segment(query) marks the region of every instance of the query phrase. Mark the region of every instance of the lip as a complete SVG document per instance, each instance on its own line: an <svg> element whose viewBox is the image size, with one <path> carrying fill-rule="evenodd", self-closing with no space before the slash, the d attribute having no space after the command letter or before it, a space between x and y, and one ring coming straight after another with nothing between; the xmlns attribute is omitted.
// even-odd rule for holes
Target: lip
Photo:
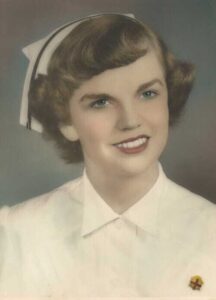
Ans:
<svg viewBox="0 0 216 300"><path fill-rule="evenodd" d="M134 138L130 138L119 143L114 144L115 147L121 152L127 154L137 154L144 151L147 148L149 139L150 137L145 135L141 135ZM125 147L124 144L127 143L138 141L140 139L145 139L147 140L143 143L139 145L134 144L136 145L133 147Z"/></svg>
<svg viewBox="0 0 216 300"><path fill-rule="evenodd" d="M117 143L113 144L115 146L119 144L131 142L135 141L141 138L144 138L149 139L149 136L145 135L138 135L140 136L130 138L125 140L123 140Z"/></svg>

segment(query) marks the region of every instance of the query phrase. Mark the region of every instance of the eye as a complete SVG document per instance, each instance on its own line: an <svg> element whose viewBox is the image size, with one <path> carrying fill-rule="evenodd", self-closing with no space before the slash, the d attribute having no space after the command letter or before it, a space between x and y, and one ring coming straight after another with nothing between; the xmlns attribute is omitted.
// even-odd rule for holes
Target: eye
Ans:
<svg viewBox="0 0 216 300"><path fill-rule="evenodd" d="M100 109L98 108L103 108L107 106L110 103L108 98L104 97L105 98L101 98L97 100L92 102L90 105L90 107Z"/></svg>
<svg viewBox="0 0 216 300"><path fill-rule="evenodd" d="M155 98L158 94L159 93L153 90L147 90L142 93L142 98L146 99L150 99Z"/></svg>

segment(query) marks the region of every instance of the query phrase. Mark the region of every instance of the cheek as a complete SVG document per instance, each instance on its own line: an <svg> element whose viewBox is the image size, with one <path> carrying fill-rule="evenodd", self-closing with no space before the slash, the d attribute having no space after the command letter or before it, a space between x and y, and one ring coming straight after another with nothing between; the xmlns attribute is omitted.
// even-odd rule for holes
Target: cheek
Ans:
<svg viewBox="0 0 216 300"><path fill-rule="evenodd" d="M104 139L109 136L112 131L112 122L106 118L99 116L101 117L95 116L97 117L85 117L79 122L80 126L76 126L81 140L85 143L86 140L90 141L90 142Z"/></svg>
<svg viewBox="0 0 216 300"><path fill-rule="evenodd" d="M160 107L156 110L154 115L155 123L159 125L168 126L169 113L167 107L162 106Z"/></svg>
<svg viewBox="0 0 216 300"><path fill-rule="evenodd" d="M155 102L147 108L145 112L146 118L151 127L156 130L160 130L160 128L164 128L168 127L168 123L169 115L168 108L166 103L159 102Z"/></svg>

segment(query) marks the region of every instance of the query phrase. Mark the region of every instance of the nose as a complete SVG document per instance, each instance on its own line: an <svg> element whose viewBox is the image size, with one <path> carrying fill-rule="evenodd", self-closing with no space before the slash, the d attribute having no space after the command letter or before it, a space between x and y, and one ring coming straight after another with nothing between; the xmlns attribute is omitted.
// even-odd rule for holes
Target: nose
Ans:
<svg viewBox="0 0 216 300"><path fill-rule="evenodd" d="M122 107L121 107L119 111L117 126L121 131L132 130L137 128L141 126L141 119L137 108L136 108L131 105L126 105Z"/></svg>

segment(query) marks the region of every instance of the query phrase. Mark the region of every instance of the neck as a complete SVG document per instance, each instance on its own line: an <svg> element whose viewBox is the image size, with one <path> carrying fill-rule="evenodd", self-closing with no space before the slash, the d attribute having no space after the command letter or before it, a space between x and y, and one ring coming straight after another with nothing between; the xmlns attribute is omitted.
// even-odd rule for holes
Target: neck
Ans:
<svg viewBox="0 0 216 300"><path fill-rule="evenodd" d="M120 214L128 209L137 202L149 191L156 181L158 177L159 171L158 163L153 164L144 173L128 176L119 175L115 174L109 174L103 170L98 170L98 168L91 169L86 166L86 171L90 181L98 193L103 199L116 213Z"/></svg>

